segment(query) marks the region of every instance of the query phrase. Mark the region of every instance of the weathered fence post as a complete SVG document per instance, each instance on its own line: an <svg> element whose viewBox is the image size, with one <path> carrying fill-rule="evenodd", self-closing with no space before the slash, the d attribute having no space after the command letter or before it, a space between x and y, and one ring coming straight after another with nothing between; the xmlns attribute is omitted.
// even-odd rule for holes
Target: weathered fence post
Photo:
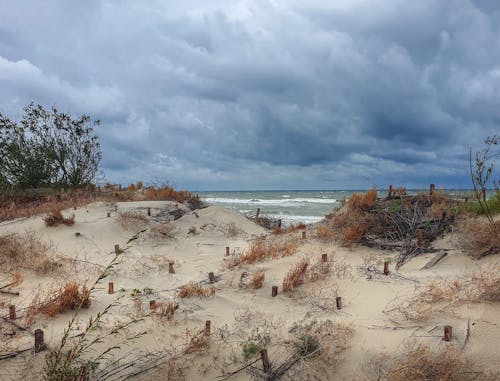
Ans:
<svg viewBox="0 0 500 381"><path fill-rule="evenodd" d="M205 323L204 336L210 336L211 328L211 321L209 320L208 319Z"/></svg>
<svg viewBox="0 0 500 381"><path fill-rule="evenodd" d="M34 353L38 353L42 351L46 348L44 341L44 332L40 329L36 329L34 333L35 339Z"/></svg>
<svg viewBox="0 0 500 381"><path fill-rule="evenodd" d="M302 231L302 239L306 239L306 231Z"/></svg>
<svg viewBox="0 0 500 381"><path fill-rule="evenodd" d="M445 326L444 327L444 335L443 340L448 342L451 341L452 337L452 327L448 325L447 325Z"/></svg>
<svg viewBox="0 0 500 381"><path fill-rule="evenodd" d="M151 209L149 206L147 209L147 215L150 216L151 216Z"/></svg>
<svg viewBox="0 0 500 381"><path fill-rule="evenodd" d="M213 272L209 272L209 283L214 283L215 281L215 276Z"/></svg>
<svg viewBox="0 0 500 381"><path fill-rule="evenodd" d="M120 249L119 244L115 244L114 246L114 250L115 254L119 254L120 253Z"/></svg>
<svg viewBox="0 0 500 381"><path fill-rule="evenodd" d="M226 246L226 256L230 256L230 247L228 246Z"/></svg>
<svg viewBox="0 0 500 381"><path fill-rule="evenodd" d="M150 310L155 310L156 306L156 300L150 300L149 302Z"/></svg>
<svg viewBox="0 0 500 381"><path fill-rule="evenodd" d="M109 219L110 215L110 212L107 212L107 216Z"/></svg>
<svg viewBox="0 0 500 381"><path fill-rule="evenodd" d="M264 373L268 373L270 370L270 364L268 356L267 349L262 349L260 353L261 353L261 358L263 366Z"/></svg>
<svg viewBox="0 0 500 381"><path fill-rule="evenodd" d="M9 319L11 320L15 320L16 318L16 310L14 305L9 305Z"/></svg>
<svg viewBox="0 0 500 381"><path fill-rule="evenodd" d="M169 273L173 274L174 272L175 274L174 266L174 262L169 262Z"/></svg>
<svg viewBox="0 0 500 381"><path fill-rule="evenodd" d="M322 256L322 262L327 262L328 260L328 255L327 253L323 253Z"/></svg>
<svg viewBox="0 0 500 381"><path fill-rule="evenodd" d="M393 187L392 185L389 185L389 191L388 196L389 198L392 197Z"/></svg>
<svg viewBox="0 0 500 381"><path fill-rule="evenodd" d="M430 196L432 196L435 190L435 184L430 184L429 193Z"/></svg>
<svg viewBox="0 0 500 381"><path fill-rule="evenodd" d="M108 294L113 294L114 292L114 286L113 282L109 282L108 285Z"/></svg>
<svg viewBox="0 0 500 381"><path fill-rule="evenodd" d="M383 274L387 276L388 275L390 271L389 270L389 261L385 261L384 263L384 267Z"/></svg>
<svg viewBox="0 0 500 381"><path fill-rule="evenodd" d="M342 298L340 297L336 297L336 306L338 310L341 310L342 308Z"/></svg>
<svg viewBox="0 0 500 381"><path fill-rule="evenodd" d="M278 293L278 286L272 286L272 297L276 297Z"/></svg>
<svg viewBox="0 0 500 381"><path fill-rule="evenodd" d="M417 243L419 247L421 245L423 240L423 236L422 229L418 229L417 232Z"/></svg>

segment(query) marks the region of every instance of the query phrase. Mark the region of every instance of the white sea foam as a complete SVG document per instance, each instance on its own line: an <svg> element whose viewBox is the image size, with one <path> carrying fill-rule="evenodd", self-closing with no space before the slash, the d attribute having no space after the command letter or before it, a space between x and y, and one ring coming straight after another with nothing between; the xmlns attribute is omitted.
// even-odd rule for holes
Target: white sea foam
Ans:
<svg viewBox="0 0 500 381"><path fill-rule="evenodd" d="M265 215L274 219L281 219L282 221L282 226L288 226L292 224L296 224L300 223L309 224L315 223L320 221L325 217L317 216L307 216L293 215L271 214L267 214Z"/></svg>
<svg viewBox="0 0 500 381"><path fill-rule="evenodd" d="M314 198L298 198L276 199L247 199L229 198L209 197L204 199L207 203L220 204L237 204L260 205L273 205L289 207L298 206L303 206L307 204L335 204L338 202L336 199Z"/></svg>

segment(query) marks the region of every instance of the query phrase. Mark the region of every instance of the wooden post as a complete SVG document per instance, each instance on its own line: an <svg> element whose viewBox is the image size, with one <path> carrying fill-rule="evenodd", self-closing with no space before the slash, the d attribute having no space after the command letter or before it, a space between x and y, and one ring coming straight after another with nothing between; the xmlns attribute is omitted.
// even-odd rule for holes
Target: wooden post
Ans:
<svg viewBox="0 0 500 381"><path fill-rule="evenodd" d="M261 353L261 358L263 366L264 373L268 373L269 372L271 367L268 356L267 349L263 349L259 352Z"/></svg>
<svg viewBox="0 0 500 381"><path fill-rule="evenodd" d="M260 208L257 208L256 215L256 219L259 218L260 210Z"/></svg>
<svg viewBox="0 0 500 381"><path fill-rule="evenodd" d="M278 219L278 225L281 229L282 223L282 219Z"/></svg>
<svg viewBox="0 0 500 381"><path fill-rule="evenodd" d="M384 275L388 275L389 273L389 263L390 262L386 261L384 263L384 269L383 271Z"/></svg>
<svg viewBox="0 0 500 381"><path fill-rule="evenodd" d="M341 310L342 308L342 298L340 297L336 297L336 306L338 310Z"/></svg>
<svg viewBox="0 0 500 381"><path fill-rule="evenodd" d="M15 306L13 305L9 305L9 319L11 320L15 320L16 318L16 313Z"/></svg>
<svg viewBox="0 0 500 381"><path fill-rule="evenodd" d="M119 244L115 244L114 247L115 254L119 254L120 253L120 249Z"/></svg>
<svg viewBox="0 0 500 381"><path fill-rule="evenodd" d="M204 336L210 336L211 328L211 321L209 320L208 319L205 323Z"/></svg>
<svg viewBox="0 0 500 381"><path fill-rule="evenodd" d="M444 335L443 340L448 342L451 341L452 337L452 327L448 325L447 325L445 326L444 327Z"/></svg>
<svg viewBox="0 0 500 381"><path fill-rule="evenodd" d="M435 184L430 184L429 193L430 196L432 196L435 190Z"/></svg>
<svg viewBox="0 0 500 381"><path fill-rule="evenodd" d="M169 273L173 274L174 272L175 274L174 266L174 262L169 262Z"/></svg>
<svg viewBox="0 0 500 381"><path fill-rule="evenodd" d="M272 297L276 297L278 293L278 286L272 286Z"/></svg>
<svg viewBox="0 0 500 381"><path fill-rule="evenodd" d="M421 245L423 240L423 236L422 229L418 229L417 232L417 243L419 247Z"/></svg>
<svg viewBox="0 0 500 381"><path fill-rule="evenodd" d="M147 209L147 215L150 216L151 216L151 209L149 206Z"/></svg>
<svg viewBox="0 0 500 381"><path fill-rule="evenodd" d="M114 286L113 282L109 282L108 285L108 294L113 294L114 292Z"/></svg>
<svg viewBox="0 0 500 381"><path fill-rule="evenodd" d="M109 219L110 215L110 212L107 212L107 216Z"/></svg>
<svg viewBox="0 0 500 381"><path fill-rule="evenodd" d="M306 239L306 231L302 231L302 239Z"/></svg>
<svg viewBox="0 0 500 381"><path fill-rule="evenodd" d="M328 261L328 257L327 253L323 253L322 256L322 262L326 262Z"/></svg>
<svg viewBox="0 0 500 381"><path fill-rule="evenodd" d="M34 333L35 339L34 353L38 353L42 351L47 347L45 347L44 338L44 332L40 329L36 329Z"/></svg>
<svg viewBox="0 0 500 381"><path fill-rule="evenodd" d="M483 201L487 202L486 201L486 188L482 188L481 193L482 191L482 195Z"/></svg>
<svg viewBox="0 0 500 381"><path fill-rule="evenodd" d="M468 197L465 197L464 200L464 204L466 204L467 206L468 201Z"/></svg>
<svg viewBox="0 0 500 381"><path fill-rule="evenodd" d="M150 310L155 310L156 306L156 301L154 300L150 300L149 302Z"/></svg>
<svg viewBox="0 0 500 381"><path fill-rule="evenodd" d="M388 196L389 198L392 197L393 187L392 185L389 185L389 192Z"/></svg>
<svg viewBox="0 0 500 381"><path fill-rule="evenodd" d="M209 283L214 283L215 281L215 276L213 272L209 272Z"/></svg>
<svg viewBox="0 0 500 381"><path fill-rule="evenodd" d="M228 245L226 248L226 256L230 256L230 248Z"/></svg>

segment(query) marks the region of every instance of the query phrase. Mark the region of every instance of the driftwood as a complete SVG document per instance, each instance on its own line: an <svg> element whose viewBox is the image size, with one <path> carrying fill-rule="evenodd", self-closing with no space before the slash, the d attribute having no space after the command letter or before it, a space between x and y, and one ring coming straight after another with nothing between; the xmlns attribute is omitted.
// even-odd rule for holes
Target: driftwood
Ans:
<svg viewBox="0 0 500 381"><path fill-rule="evenodd" d="M439 252L429 261L421 268L421 270L428 269L432 268L434 266L439 262L445 257L447 256L447 252L446 251L442 251L440 252Z"/></svg>
<svg viewBox="0 0 500 381"><path fill-rule="evenodd" d="M1 290L0 288L0 293L5 294L16 296L19 296L19 292L15 292L6 290Z"/></svg>
<svg viewBox="0 0 500 381"><path fill-rule="evenodd" d="M4 354L0 354L0 360L3 360L13 358L21 354L32 350L32 348L27 348L29 349L19 350Z"/></svg>

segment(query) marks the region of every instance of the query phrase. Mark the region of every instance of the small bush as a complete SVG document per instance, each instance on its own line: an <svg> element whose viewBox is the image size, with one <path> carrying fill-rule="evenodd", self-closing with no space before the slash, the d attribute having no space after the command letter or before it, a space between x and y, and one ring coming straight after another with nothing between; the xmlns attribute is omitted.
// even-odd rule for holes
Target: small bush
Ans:
<svg viewBox="0 0 500 381"><path fill-rule="evenodd" d="M436 351L431 350L428 346L411 341L406 343L402 351L393 357L382 355L372 361L372 367L374 368L376 375L373 379L384 381L405 381L409 380L416 381L490 381L499 380L500 373L490 373L483 371L470 371L478 367L471 360L466 358L464 353L452 347L446 347L444 350Z"/></svg>
<svg viewBox="0 0 500 381"><path fill-rule="evenodd" d="M500 252L500 220L493 223L493 224L487 221L478 219L466 218L458 223L456 227L454 237L458 248L464 251L475 258L479 258Z"/></svg>
<svg viewBox="0 0 500 381"><path fill-rule="evenodd" d="M69 217L64 217L60 209L53 209L44 217L44 221L46 226L49 227L53 227L62 224L69 226L73 225L74 224L75 216L74 214Z"/></svg>
<svg viewBox="0 0 500 381"><path fill-rule="evenodd" d="M175 236L177 232L177 230L174 224L168 222L166 223L161 223L154 226L149 230L148 234L152 239L159 240L170 239L175 238Z"/></svg>
<svg viewBox="0 0 500 381"><path fill-rule="evenodd" d="M362 210L366 210L370 208L375 202L377 198L377 192L375 188L371 188L367 193L363 194L354 194L349 198L348 203L348 209L351 211Z"/></svg>
<svg viewBox="0 0 500 381"><path fill-rule="evenodd" d="M215 287L211 286L203 286L199 284L194 282L190 282L190 283L180 286L180 289L176 295L179 298L187 298L195 296L200 298L205 297L210 297L215 296Z"/></svg>
<svg viewBox="0 0 500 381"><path fill-rule="evenodd" d="M352 226L345 229L342 240L343 245L350 246L351 244L360 242L363 236L362 231L361 225L357 224L357 225Z"/></svg>
<svg viewBox="0 0 500 381"><path fill-rule="evenodd" d="M316 237L321 240L324 241L331 241L335 239L337 235L333 227L330 226L325 224L324 224L317 226L316 233Z"/></svg>
<svg viewBox="0 0 500 381"><path fill-rule="evenodd" d="M159 301L155 302L152 308L156 315L162 318L166 318L167 320L171 320L173 317L176 310L178 309L179 305L178 303L166 301Z"/></svg>
<svg viewBox="0 0 500 381"><path fill-rule="evenodd" d="M243 233L243 230L238 227L235 223L228 223L224 228L224 233L226 237L236 237Z"/></svg>
<svg viewBox="0 0 500 381"><path fill-rule="evenodd" d="M286 292L290 292L297 287L303 284L305 279L307 269L309 265L309 261L307 259L303 259L289 270L283 281L282 289Z"/></svg>
<svg viewBox="0 0 500 381"><path fill-rule="evenodd" d="M136 230L143 227L149 223L148 217L142 213L137 211L126 211L118 213L118 221L123 228L129 230Z"/></svg>

